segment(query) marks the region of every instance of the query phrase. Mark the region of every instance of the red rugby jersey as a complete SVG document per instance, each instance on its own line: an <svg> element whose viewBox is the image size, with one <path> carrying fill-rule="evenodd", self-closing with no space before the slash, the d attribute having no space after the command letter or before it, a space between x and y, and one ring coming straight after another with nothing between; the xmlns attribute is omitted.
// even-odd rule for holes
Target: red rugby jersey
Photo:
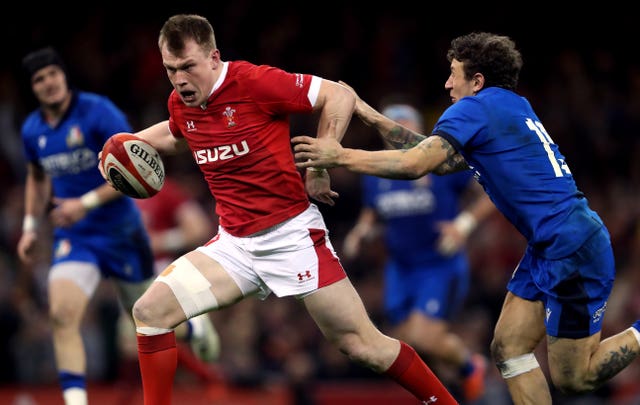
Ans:
<svg viewBox="0 0 640 405"><path fill-rule="evenodd" d="M290 140L289 115L293 113L312 113L312 105L309 99L310 90L317 93L320 79L311 75L290 73L270 66L258 66L244 61L224 62L222 72L206 105L202 107L186 107L175 90L169 95L170 129L174 136L185 138L216 202L216 211L221 227L234 236L247 236L282 222L304 211L310 204L301 175L295 166Z"/></svg>

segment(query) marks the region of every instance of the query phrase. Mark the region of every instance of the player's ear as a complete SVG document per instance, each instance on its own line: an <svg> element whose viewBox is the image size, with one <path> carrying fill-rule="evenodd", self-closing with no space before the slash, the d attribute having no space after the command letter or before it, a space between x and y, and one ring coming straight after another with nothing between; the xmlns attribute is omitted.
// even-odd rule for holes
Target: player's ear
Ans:
<svg viewBox="0 0 640 405"><path fill-rule="evenodd" d="M472 83L474 93L478 92L484 88L485 80L484 76L480 73L475 73L471 81Z"/></svg>
<svg viewBox="0 0 640 405"><path fill-rule="evenodd" d="M217 69L220 63L220 53L218 49L215 49L211 51L209 58L210 63L213 70Z"/></svg>

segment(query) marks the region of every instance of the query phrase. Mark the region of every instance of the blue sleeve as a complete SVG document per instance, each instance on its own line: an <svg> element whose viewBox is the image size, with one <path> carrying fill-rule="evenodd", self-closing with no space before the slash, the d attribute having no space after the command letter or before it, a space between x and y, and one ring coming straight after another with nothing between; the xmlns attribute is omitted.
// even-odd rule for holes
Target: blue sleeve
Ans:
<svg viewBox="0 0 640 405"><path fill-rule="evenodd" d="M434 127L432 134L440 136L444 138L455 147L457 151L461 151L468 147L472 147L483 142L481 135L489 126L488 119L489 115L484 110L484 106L474 97L464 97L445 110Z"/></svg>
<svg viewBox="0 0 640 405"><path fill-rule="evenodd" d="M99 107L100 111L96 125L96 135L100 136L103 142L116 133L125 132L133 132L132 128L124 112L117 107L110 99L104 97Z"/></svg>

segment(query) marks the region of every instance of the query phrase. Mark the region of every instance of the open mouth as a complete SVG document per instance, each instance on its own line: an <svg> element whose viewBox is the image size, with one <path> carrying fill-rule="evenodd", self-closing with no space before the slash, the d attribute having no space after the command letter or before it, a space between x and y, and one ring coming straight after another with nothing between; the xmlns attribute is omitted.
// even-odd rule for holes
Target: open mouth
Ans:
<svg viewBox="0 0 640 405"><path fill-rule="evenodd" d="M180 95L184 102L189 103L195 102L196 98L195 92L193 91L182 91L181 90Z"/></svg>

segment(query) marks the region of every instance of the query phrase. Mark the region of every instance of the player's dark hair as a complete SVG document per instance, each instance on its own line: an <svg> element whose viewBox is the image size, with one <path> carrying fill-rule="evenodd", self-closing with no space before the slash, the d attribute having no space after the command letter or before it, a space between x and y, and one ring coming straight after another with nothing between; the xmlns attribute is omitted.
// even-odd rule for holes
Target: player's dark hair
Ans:
<svg viewBox="0 0 640 405"><path fill-rule="evenodd" d="M510 90L515 90L518 84L519 76L523 63L521 54L516 48L514 41L508 37L485 32L476 32L461 36L452 40L446 57L450 63L454 58L463 63L465 78L470 79L477 73L481 73L485 79L485 87L499 87Z"/></svg>
<svg viewBox="0 0 640 405"><path fill-rule="evenodd" d="M57 51L52 46L48 46L31 52L24 56L22 63L25 72L30 80L38 70L50 65L54 65L58 66L67 74L66 66Z"/></svg>
<svg viewBox="0 0 640 405"><path fill-rule="evenodd" d="M186 40L193 39L203 50L208 51L216 49L216 43L213 28L207 19L199 15L191 14L179 14L171 17L166 21L160 31L158 43L161 48L164 44L172 54L180 54L184 49Z"/></svg>

